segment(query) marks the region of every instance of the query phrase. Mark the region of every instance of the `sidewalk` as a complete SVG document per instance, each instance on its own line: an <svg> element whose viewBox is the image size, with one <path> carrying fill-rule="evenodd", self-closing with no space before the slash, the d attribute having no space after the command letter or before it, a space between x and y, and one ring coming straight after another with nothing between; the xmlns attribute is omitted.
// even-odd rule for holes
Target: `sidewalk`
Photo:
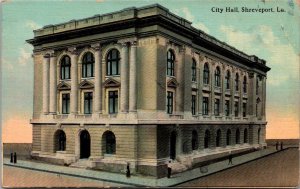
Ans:
<svg viewBox="0 0 300 189"><path fill-rule="evenodd" d="M4 158L4 165L17 167L40 171L66 175L71 176L85 178L93 179L103 181L129 185L136 186L153 186L151 187L159 186L163 187L170 186L178 185L178 184L214 173L223 170L245 163L277 152L276 149L271 147L266 149L254 152L237 157L233 158L233 165L228 165L228 160L226 160L215 163L176 174L172 175L171 178L166 178L157 179L153 177L140 176L132 176L128 179L125 174L112 173L95 170L90 170L78 168L55 165L35 162L22 160L18 160L17 164L10 163L8 158Z"/></svg>

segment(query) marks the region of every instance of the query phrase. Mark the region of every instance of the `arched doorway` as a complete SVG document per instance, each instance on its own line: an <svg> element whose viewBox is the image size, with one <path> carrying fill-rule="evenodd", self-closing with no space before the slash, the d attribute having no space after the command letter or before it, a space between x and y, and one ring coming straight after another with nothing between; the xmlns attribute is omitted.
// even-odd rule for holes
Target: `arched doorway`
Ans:
<svg viewBox="0 0 300 189"><path fill-rule="evenodd" d="M209 148L210 144L210 132L211 131L207 130L205 132L204 144L204 148Z"/></svg>
<svg viewBox="0 0 300 189"><path fill-rule="evenodd" d="M81 159L88 158L89 158L90 154L90 136L87 130L85 130L80 133L80 157Z"/></svg>
<svg viewBox="0 0 300 189"><path fill-rule="evenodd" d="M244 129L244 143L248 143L248 130L247 129L248 128Z"/></svg>
<svg viewBox="0 0 300 189"><path fill-rule="evenodd" d="M226 145L231 145L231 130L229 129L227 130L226 139Z"/></svg>
<svg viewBox="0 0 300 189"><path fill-rule="evenodd" d="M55 145L55 151L65 151L66 149L66 136L64 131L62 130L57 130L55 133L54 137Z"/></svg>
<svg viewBox="0 0 300 189"><path fill-rule="evenodd" d="M196 130L193 130L192 133L192 150L197 150L198 148L198 134Z"/></svg>
<svg viewBox="0 0 300 189"><path fill-rule="evenodd" d="M116 152L116 138L113 132L109 131L105 131L102 136L102 150L103 154L115 154Z"/></svg>
<svg viewBox="0 0 300 189"><path fill-rule="evenodd" d="M222 130L218 129L216 139L216 147L220 147L221 145L221 131Z"/></svg>
<svg viewBox="0 0 300 189"><path fill-rule="evenodd" d="M238 128L236 131L236 144L240 144L240 132Z"/></svg>
<svg viewBox="0 0 300 189"><path fill-rule="evenodd" d="M170 158L174 160L176 157L176 135L177 135L175 131L172 131L170 138Z"/></svg>

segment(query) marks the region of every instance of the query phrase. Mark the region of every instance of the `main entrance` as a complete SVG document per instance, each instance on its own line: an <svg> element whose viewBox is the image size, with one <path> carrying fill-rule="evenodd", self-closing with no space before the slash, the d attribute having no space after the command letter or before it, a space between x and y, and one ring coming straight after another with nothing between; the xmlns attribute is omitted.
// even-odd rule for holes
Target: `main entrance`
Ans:
<svg viewBox="0 0 300 189"><path fill-rule="evenodd" d="M170 139L170 158L174 160L176 157L176 133L174 130L171 134Z"/></svg>
<svg viewBox="0 0 300 189"><path fill-rule="evenodd" d="M81 132L80 137L80 157L81 159L88 158L89 158L90 154L90 136L88 132L88 131L85 130Z"/></svg>

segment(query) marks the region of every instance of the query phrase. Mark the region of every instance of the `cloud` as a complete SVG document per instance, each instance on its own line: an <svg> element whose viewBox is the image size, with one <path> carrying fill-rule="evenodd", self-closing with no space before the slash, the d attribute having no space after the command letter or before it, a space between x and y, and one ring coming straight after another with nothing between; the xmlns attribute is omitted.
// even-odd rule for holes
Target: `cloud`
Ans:
<svg viewBox="0 0 300 189"><path fill-rule="evenodd" d="M206 27L204 23L200 22L195 20L195 17L187 7L183 7L179 9L175 9L174 12L177 14L182 16L189 21L193 22L192 23L192 26L205 32L205 33L209 33L209 31L208 27Z"/></svg>
<svg viewBox="0 0 300 189"><path fill-rule="evenodd" d="M29 20L25 22L26 27L30 28L31 30L35 30L40 28L43 27L39 25L35 22L31 20Z"/></svg>
<svg viewBox="0 0 300 189"><path fill-rule="evenodd" d="M268 83L274 86L278 86L285 82L287 82L291 79L298 79L298 69L299 57L293 46L289 44L284 41L280 41L278 37L275 36L273 31L271 27L263 25L257 26L251 29L247 32L240 31L230 26L221 25L220 30L225 36L226 42L231 45L249 54L255 54L257 55L262 54L261 50L263 49L263 53L268 55L267 60L267 64L273 69L268 74Z"/></svg>
<svg viewBox="0 0 300 189"><path fill-rule="evenodd" d="M30 49L32 48L24 47L22 48L20 48L18 60L18 63L23 66L25 66L31 59L31 51Z"/></svg>

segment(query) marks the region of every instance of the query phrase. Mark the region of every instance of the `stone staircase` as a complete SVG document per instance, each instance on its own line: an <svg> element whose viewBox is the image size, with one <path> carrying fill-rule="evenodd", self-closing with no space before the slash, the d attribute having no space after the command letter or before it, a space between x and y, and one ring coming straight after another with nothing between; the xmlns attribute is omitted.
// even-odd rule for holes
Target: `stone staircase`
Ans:
<svg viewBox="0 0 300 189"><path fill-rule="evenodd" d="M90 166L90 161L87 159L80 159L75 162L71 164L70 163L70 167L83 168L89 168Z"/></svg>

